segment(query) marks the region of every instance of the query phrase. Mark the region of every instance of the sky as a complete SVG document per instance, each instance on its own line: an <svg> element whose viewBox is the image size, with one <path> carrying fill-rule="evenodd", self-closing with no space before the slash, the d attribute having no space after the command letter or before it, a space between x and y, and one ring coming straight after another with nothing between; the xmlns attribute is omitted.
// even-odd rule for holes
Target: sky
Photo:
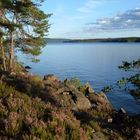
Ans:
<svg viewBox="0 0 140 140"><path fill-rule="evenodd" d="M140 0L46 0L43 4L41 8L45 13L50 13L54 14L50 17L49 22L51 26L50 27L48 35L49 38L66 38L77 39L98 38L111 38L120 37L139 36L140 38Z"/></svg>

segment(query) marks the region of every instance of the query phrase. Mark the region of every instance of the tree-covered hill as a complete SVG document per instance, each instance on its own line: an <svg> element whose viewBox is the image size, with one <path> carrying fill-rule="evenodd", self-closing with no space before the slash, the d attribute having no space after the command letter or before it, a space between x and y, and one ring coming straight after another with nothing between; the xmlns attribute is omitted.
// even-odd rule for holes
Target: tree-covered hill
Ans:
<svg viewBox="0 0 140 140"><path fill-rule="evenodd" d="M140 42L140 37L128 37L126 38L107 38L93 39L71 39L73 40L63 41L68 43L77 42Z"/></svg>

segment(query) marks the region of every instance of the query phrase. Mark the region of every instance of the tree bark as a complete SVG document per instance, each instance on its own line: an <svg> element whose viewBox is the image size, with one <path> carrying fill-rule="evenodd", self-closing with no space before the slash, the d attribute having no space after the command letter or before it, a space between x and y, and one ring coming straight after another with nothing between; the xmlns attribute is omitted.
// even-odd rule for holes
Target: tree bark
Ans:
<svg viewBox="0 0 140 140"><path fill-rule="evenodd" d="M10 42L9 55L9 70L10 72L14 71L14 43L13 36L13 32L11 32L10 35Z"/></svg>
<svg viewBox="0 0 140 140"><path fill-rule="evenodd" d="M2 39L0 39L0 49L2 54L2 58L3 70L6 71L7 70L6 63L6 59L4 50L3 45Z"/></svg>

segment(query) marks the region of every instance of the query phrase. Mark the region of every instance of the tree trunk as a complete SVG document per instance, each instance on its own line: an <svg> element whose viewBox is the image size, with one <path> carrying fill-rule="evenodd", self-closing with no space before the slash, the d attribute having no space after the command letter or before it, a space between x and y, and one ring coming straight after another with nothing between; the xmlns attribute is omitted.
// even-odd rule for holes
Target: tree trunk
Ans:
<svg viewBox="0 0 140 140"><path fill-rule="evenodd" d="M14 71L14 43L13 36L13 32L11 32L10 35L10 43L9 54L10 52L9 57L9 68L10 72Z"/></svg>
<svg viewBox="0 0 140 140"><path fill-rule="evenodd" d="M4 50L2 42L2 39L0 39L0 49L2 54L2 58L3 70L6 71L7 70L6 65L6 59Z"/></svg>

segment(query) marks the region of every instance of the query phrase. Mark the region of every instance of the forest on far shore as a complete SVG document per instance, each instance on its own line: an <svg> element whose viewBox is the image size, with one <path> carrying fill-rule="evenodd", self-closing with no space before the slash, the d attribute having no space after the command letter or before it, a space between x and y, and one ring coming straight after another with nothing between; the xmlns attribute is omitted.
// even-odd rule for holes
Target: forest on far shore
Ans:
<svg viewBox="0 0 140 140"><path fill-rule="evenodd" d="M93 39L79 39L65 40L67 41L64 40L65 43L76 42L140 42L140 37L127 37L125 38L107 38Z"/></svg>

